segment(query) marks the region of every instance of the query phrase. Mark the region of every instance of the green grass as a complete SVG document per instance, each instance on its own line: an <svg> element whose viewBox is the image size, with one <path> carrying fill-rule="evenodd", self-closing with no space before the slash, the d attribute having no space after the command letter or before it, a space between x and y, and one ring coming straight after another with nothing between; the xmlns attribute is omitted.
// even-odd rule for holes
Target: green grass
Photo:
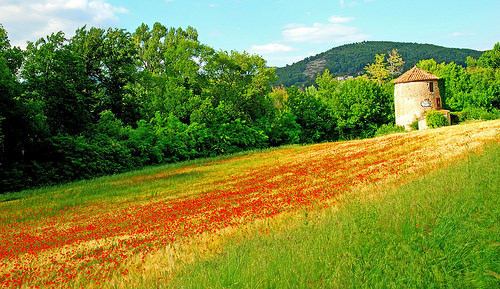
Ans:
<svg viewBox="0 0 500 289"><path fill-rule="evenodd" d="M338 209L328 210L316 215L303 213L294 227L286 228L266 236L249 238L225 248L220 255L185 265L169 286L180 288L500 288L500 168L499 163L500 145L495 144L479 155L472 155L459 163L410 183L396 190L379 191L380 195L370 198L345 200Z"/></svg>

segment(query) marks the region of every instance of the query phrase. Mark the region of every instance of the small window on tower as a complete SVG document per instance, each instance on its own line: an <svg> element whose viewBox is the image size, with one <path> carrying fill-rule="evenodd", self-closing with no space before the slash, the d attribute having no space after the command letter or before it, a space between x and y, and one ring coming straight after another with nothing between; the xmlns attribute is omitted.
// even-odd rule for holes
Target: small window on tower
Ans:
<svg viewBox="0 0 500 289"><path fill-rule="evenodd" d="M440 98L436 98L436 104L437 108L441 108L441 99Z"/></svg>
<svg viewBox="0 0 500 289"><path fill-rule="evenodd" d="M435 83L431 82L429 84L429 90L431 93L434 92L434 84Z"/></svg>

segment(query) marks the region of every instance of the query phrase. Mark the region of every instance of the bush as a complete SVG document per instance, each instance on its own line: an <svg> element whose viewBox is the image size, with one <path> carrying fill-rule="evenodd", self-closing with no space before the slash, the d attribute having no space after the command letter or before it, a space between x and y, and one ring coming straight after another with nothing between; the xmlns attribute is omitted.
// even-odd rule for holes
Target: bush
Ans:
<svg viewBox="0 0 500 289"><path fill-rule="evenodd" d="M491 120L500 118L500 112L498 109L494 108L490 111L483 107L466 107L459 116L459 120L461 121L472 120Z"/></svg>
<svg viewBox="0 0 500 289"><path fill-rule="evenodd" d="M415 120L415 121L410 124L411 131L412 130L418 130L419 128L418 119Z"/></svg>
<svg viewBox="0 0 500 289"><path fill-rule="evenodd" d="M251 149L259 149L267 147L268 136L264 132L264 131L258 128L247 124L245 120L237 119L230 122L216 125L210 128L214 138L212 145L212 150L219 154L226 154L238 152Z"/></svg>
<svg viewBox="0 0 500 289"><path fill-rule="evenodd" d="M448 125L448 121L444 114L442 112L435 110L431 110L426 113L426 123L429 128L435 128L444 126Z"/></svg>
<svg viewBox="0 0 500 289"><path fill-rule="evenodd" d="M300 125L296 121L296 116L288 111L280 111L271 119L267 119L263 118L259 120L259 125L264 131L264 132L268 137L268 142L270 146L278 146L286 144L296 144L300 142L300 136L302 132Z"/></svg>
<svg viewBox="0 0 500 289"><path fill-rule="evenodd" d="M374 136L379 136L391 134L391 133L406 132L406 129L402 126L396 126L395 124L389 123L391 124L384 124L377 129Z"/></svg>

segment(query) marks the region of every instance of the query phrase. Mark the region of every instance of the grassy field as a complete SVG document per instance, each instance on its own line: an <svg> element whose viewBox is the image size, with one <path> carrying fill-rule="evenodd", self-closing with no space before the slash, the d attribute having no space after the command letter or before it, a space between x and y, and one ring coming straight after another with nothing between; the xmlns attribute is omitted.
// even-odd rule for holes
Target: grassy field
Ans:
<svg viewBox="0 0 500 289"><path fill-rule="evenodd" d="M165 287L233 287L237 288L286 287L355 287L368 284L372 287L400 287L403 283L415 287L475 287L498 285L498 167L498 148L489 149L485 159L475 161L487 143L498 143L500 136L500 120L344 142L288 147L221 158L156 167L129 173L32 191L0 195L0 285L7 287L104 287L108 288ZM445 167L450 169L442 175L435 173Z"/></svg>
<svg viewBox="0 0 500 289"><path fill-rule="evenodd" d="M344 199L342 205L312 214L306 212L296 215L296 224L263 236L247 239L229 246L218 256L202 259L184 268L170 285L177 288L500 288L500 165L500 147L497 143L480 155L475 154L457 164L404 185L398 189L376 190L376 197L366 198Z"/></svg>

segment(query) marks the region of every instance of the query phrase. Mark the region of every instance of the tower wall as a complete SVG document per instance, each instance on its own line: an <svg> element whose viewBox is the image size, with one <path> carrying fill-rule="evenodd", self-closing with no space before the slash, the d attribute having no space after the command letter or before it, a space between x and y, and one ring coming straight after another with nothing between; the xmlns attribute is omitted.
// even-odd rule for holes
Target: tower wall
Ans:
<svg viewBox="0 0 500 289"><path fill-rule="evenodd" d="M420 81L400 83L395 84L394 94L395 100L395 111L396 125L403 126L407 129L410 129L410 124L417 120L423 119L426 111L433 109L441 109L441 100L437 81L433 80L434 81Z"/></svg>

